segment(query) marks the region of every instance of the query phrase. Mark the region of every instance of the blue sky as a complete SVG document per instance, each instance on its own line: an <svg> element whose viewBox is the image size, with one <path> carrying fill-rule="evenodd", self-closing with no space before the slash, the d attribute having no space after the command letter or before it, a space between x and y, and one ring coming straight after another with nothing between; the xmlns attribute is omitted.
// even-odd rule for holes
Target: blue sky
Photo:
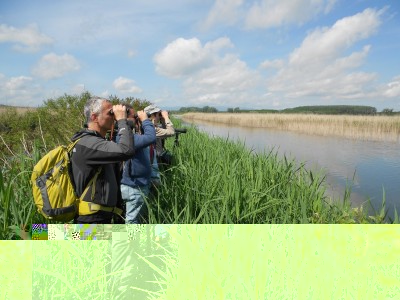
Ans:
<svg viewBox="0 0 400 300"><path fill-rule="evenodd" d="M99 96L115 95L121 98L129 96L148 100L165 108L178 108L184 106L212 106L222 109L228 107L278 109L307 105L369 105L381 110L385 108L400 109L400 1L336 0L262 0L255 1L233 0L146 0L82 1L15 0L0 2L0 104L27 106L40 106L45 100L65 94L76 95L85 90Z"/></svg>

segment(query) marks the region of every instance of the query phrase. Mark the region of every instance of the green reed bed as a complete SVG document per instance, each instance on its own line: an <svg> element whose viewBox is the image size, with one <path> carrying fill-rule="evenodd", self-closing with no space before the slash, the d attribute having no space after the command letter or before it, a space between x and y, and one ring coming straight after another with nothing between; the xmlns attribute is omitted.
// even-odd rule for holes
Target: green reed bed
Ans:
<svg viewBox="0 0 400 300"><path fill-rule="evenodd" d="M52 243L41 243L40 241L32 242L32 246L33 250L41 254L33 256L32 275L34 279L32 287L32 299L89 299L110 299L109 291L111 275L109 271L111 262L110 246L110 241L52 241Z"/></svg>
<svg viewBox="0 0 400 300"><path fill-rule="evenodd" d="M0 253L1 257L0 270L0 300L17 299L35 299L31 297L32 292L32 259L33 255L32 248L32 243L29 241L6 241L0 240Z"/></svg>
<svg viewBox="0 0 400 300"><path fill-rule="evenodd" d="M258 154L248 150L242 142L233 142L226 139L211 137L190 127L188 133L180 135L180 147L173 148L173 138L167 139L167 146L174 153L174 165L162 173L163 184L148 202L150 223L183 223L187 224L248 223L254 224L271 223L384 223L386 214L384 195L382 207L374 216L367 216L367 210L350 208L350 191L346 191L342 199L330 199L325 196L324 179L322 172L317 174L305 169L303 165L291 159L280 159L275 151ZM31 223L51 223L37 213L34 205L30 180L33 167L47 150L39 143L31 142L30 146L18 152L2 153L0 170L0 239L17 239L26 238ZM174 120L178 128L180 124L178 120ZM398 222L396 210L394 222Z"/></svg>
<svg viewBox="0 0 400 300"><path fill-rule="evenodd" d="M40 157L39 151L35 150L30 154L22 153L2 157L2 164L0 168L0 239L12 239L25 237L25 232L30 230L30 224L37 223L46 223L45 219L38 214L34 206L32 191L30 180L33 167Z"/></svg>
<svg viewBox="0 0 400 300"><path fill-rule="evenodd" d="M210 225L173 225L170 229L172 251L162 256L165 266L162 270L147 261L155 271L159 287L159 291L147 290L148 299L154 300L203 299L355 299L369 299L381 294L383 298L396 298L400 293L399 286L398 265L393 263L397 257L399 244L393 243L393 237L397 236L398 229L390 225L374 226L354 226L350 225L336 226L315 226L275 225ZM133 290L144 290L142 286L132 285Z"/></svg>
<svg viewBox="0 0 400 300"><path fill-rule="evenodd" d="M170 223L260 223L346 223L352 221L349 197L348 192L340 201L329 199L325 196L324 177L322 173L317 174L305 169L303 164L299 164L294 160L282 159L273 151L257 154L250 150L240 141L234 142L218 137L211 137L191 127L185 135L180 135L180 146L174 149L175 165L163 173L163 184L154 199L150 200L150 216L151 222Z"/></svg>

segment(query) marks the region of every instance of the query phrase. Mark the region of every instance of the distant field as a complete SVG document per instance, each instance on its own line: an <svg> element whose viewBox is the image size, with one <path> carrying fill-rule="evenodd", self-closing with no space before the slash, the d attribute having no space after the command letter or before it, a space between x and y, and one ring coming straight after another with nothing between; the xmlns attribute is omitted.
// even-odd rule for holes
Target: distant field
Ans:
<svg viewBox="0 0 400 300"><path fill-rule="evenodd" d="M21 113L22 114L28 111L34 111L37 109L33 107L25 107L9 106L0 106L0 114L10 109L16 109L17 111L17 113Z"/></svg>
<svg viewBox="0 0 400 300"><path fill-rule="evenodd" d="M183 115L183 120L188 120L211 121L236 126L267 128L290 131L327 136L338 136L355 139L379 141L387 141L398 142L400 138L400 116L361 116L339 115L294 114L275 114L267 113L263 114L245 113L238 114L232 113L224 114L202 113L187 113Z"/></svg>

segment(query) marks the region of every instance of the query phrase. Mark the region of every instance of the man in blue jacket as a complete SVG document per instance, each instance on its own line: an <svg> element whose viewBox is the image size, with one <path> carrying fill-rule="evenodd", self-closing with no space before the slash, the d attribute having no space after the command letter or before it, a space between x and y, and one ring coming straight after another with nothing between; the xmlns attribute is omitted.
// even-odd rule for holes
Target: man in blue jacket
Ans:
<svg viewBox="0 0 400 300"><path fill-rule="evenodd" d="M146 214L145 199L148 195L151 181L151 171L152 159L156 159L150 152L152 147L150 146L156 144L156 136L155 129L153 124L144 111L137 111L137 118L134 117L134 109L128 105L125 106L129 108L128 119L139 125L138 132L133 134L133 139L135 147L135 153L132 158L124 162L121 184L121 192L123 201L126 203L126 224L140 224L145 216Z"/></svg>

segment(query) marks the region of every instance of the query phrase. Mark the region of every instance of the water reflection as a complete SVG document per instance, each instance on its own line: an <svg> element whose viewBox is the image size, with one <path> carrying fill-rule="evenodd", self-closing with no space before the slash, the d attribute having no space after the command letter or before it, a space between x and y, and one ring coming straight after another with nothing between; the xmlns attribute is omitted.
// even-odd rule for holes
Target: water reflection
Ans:
<svg viewBox="0 0 400 300"><path fill-rule="evenodd" d="M273 149L277 151L280 156L286 155L286 157L293 158L300 162L304 162L307 168L313 170L323 170L326 174L327 194L337 199L342 199L346 185L352 183L351 201L355 207L370 199L375 208L379 208L382 201L383 189L385 193L386 203L389 212L388 216L393 217L395 204L398 212L400 211L399 197L400 193L400 151L398 143L384 142L358 141L333 137L315 136L290 132L280 131L263 128L252 128L233 126L210 122L196 121L195 123L198 129L212 135L222 137L228 137L233 140L245 141L246 146L258 152L268 152Z"/></svg>

